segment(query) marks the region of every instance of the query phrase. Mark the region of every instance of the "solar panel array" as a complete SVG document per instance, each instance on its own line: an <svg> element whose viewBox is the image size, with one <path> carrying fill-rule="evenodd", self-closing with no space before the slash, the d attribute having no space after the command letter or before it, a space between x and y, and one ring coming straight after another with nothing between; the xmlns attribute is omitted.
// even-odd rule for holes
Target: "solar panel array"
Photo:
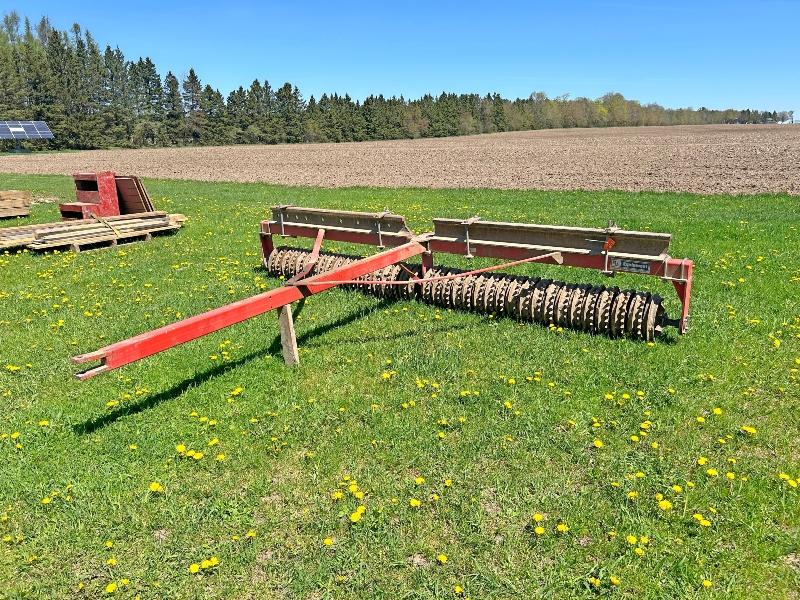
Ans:
<svg viewBox="0 0 800 600"><path fill-rule="evenodd" d="M54 136L45 121L0 121L0 139L17 140L44 139L53 139Z"/></svg>

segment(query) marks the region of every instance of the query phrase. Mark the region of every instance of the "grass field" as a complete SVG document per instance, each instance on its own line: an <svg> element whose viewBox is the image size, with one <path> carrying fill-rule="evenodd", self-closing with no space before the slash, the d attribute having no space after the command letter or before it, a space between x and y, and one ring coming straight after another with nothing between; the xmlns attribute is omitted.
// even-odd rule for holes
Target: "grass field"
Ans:
<svg viewBox="0 0 800 600"><path fill-rule="evenodd" d="M178 234L98 252L0 256L0 598L327 598L582 598L797 598L800 587L800 387L800 202L789 196L734 197L643 193L284 188L261 185L150 180L146 183L157 207L191 217ZM303 363L291 371L281 363L275 315L263 316L84 383L74 381L69 357L280 284L261 270L257 226L272 204L283 203L405 213L413 229L425 231L434 215L599 226L614 218L626 228L670 231L674 236L672 255L697 261L691 332L680 338L672 332L653 346L432 308L412 302L386 303L358 293L335 290L309 299L296 321ZM39 196L73 197L71 178L67 177L0 175L0 188L33 189ZM678 302L666 283L629 275L617 283L664 293L673 316ZM590 271L552 269L571 281L601 281ZM55 220L57 206L34 206L32 221ZM440 262L463 267L466 261L440 256Z"/></svg>

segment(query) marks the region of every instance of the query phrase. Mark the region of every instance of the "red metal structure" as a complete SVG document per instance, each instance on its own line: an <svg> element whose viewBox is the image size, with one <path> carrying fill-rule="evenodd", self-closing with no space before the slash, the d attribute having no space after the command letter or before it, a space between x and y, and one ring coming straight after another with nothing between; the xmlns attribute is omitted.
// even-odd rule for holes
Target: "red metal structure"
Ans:
<svg viewBox="0 0 800 600"><path fill-rule="evenodd" d="M73 358L74 363L100 361L100 365L76 374L81 381L272 310L279 310L284 358L289 365L298 361L290 305L294 302L339 285L437 287L452 302L474 288L477 297L482 273L499 267L493 267L452 274L438 274L433 267L433 253L444 253L512 260L507 265L538 261L599 270L608 276L622 271L656 276L673 283L682 304L682 318L665 324L677 325L681 334L687 329L693 261L673 259L666 253L670 240L669 234L625 231L613 225L603 229L578 228L454 219L434 219L434 232L416 235L407 227L403 217L389 212L369 213L278 206L273 208L273 219L261 222L261 242L265 267L279 250L274 247L273 236L314 238L313 250L292 257L293 265L289 265L287 252L279 258L294 275L281 287L198 315ZM587 287L560 284L541 287L538 279L515 286L519 279L510 276L483 284L486 290L492 289L492 307L510 306L512 297L521 308L520 290L526 286L532 297L540 290L550 304L576 307L591 294ZM357 259L331 255L319 256L323 240L373 245L382 250L373 256ZM644 302L653 305L650 294L622 293L617 290L606 298L607 312L646 311ZM419 255L423 263L416 273L404 267L414 278L397 281L365 277ZM459 294L449 282L460 279ZM595 301L599 312L603 298Z"/></svg>
<svg viewBox="0 0 800 600"><path fill-rule="evenodd" d="M99 172L97 173L77 173L73 175L76 193L76 202L62 203L59 207L63 220L78 219L87 219L93 216L115 216L120 214L115 176L114 172Z"/></svg>
<svg viewBox="0 0 800 600"><path fill-rule="evenodd" d="M137 177L118 176L113 172L108 171L92 173L75 173L73 177L75 185L76 201L59 204L62 220L72 220L89 219L93 217L105 217L153 211L153 206L145 189Z"/></svg>

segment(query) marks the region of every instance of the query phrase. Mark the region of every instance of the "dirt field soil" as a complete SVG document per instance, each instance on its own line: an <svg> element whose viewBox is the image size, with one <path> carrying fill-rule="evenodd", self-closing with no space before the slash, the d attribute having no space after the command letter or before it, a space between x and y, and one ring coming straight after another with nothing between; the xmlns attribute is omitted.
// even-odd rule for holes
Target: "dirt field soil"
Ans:
<svg viewBox="0 0 800 600"><path fill-rule="evenodd" d="M77 171L109 170L148 177L211 181L267 182L277 184L334 187L355 186L457 188L618 189L632 191L679 191L700 193L753 194L770 192L800 194L800 126L751 126L733 125L546 130L448 138L335 144L312 144L86 151L67 153L0 156L0 172L70 174Z"/></svg>

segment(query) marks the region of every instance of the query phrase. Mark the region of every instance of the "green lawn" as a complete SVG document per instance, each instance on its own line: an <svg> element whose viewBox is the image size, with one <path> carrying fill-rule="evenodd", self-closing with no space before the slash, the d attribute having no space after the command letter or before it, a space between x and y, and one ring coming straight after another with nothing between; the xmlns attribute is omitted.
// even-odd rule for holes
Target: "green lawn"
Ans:
<svg viewBox="0 0 800 600"><path fill-rule="evenodd" d="M305 189L243 184L146 181L157 208L190 216L182 231L153 241L80 254L0 255L0 598L330 598L512 598L533 597L724 598L797 598L800 587L800 375L800 200L786 196L733 197L662 194L464 190ZM398 212L407 216L413 229L424 232L435 215L597 226L615 218L622 227L673 232L672 255L697 262L691 331L679 338L674 329L654 346L443 310L413 302L388 303L354 292L335 290L310 298L296 320L302 364L289 370L281 360L275 314L265 315L81 384L73 378L72 356L280 284L261 269L257 226L273 204L289 202L313 206ZM73 198L71 178L0 175L0 189L32 189L38 196ZM616 283L664 294L673 317L679 305L668 283L629 275ZM602 281L594 272L530 266L518 272L550 271L575 282ZM56 220L56 204L35 205L30 221ZM466 259L439 255L438 262L463 267ZM339 243L328 250L359 251Z"/></svg>

